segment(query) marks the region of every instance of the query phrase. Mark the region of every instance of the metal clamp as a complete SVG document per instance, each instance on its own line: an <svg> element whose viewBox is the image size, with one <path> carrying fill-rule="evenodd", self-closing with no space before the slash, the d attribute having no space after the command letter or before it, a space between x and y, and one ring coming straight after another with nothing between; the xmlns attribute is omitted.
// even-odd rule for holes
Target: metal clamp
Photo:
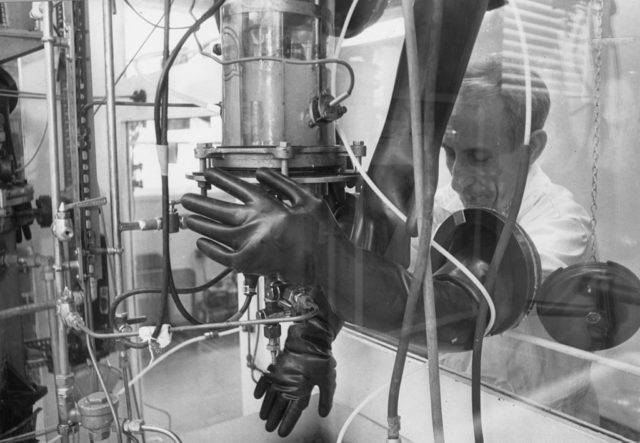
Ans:
<svg viewBox="0 0 640 443"><path fill-rule="evenodd" d="M103 196L94 198L86 199L81 201L69 203L61 203L59 211L68 211L77 208L95 208L103 206L107 204L107 198Z"/></svg>

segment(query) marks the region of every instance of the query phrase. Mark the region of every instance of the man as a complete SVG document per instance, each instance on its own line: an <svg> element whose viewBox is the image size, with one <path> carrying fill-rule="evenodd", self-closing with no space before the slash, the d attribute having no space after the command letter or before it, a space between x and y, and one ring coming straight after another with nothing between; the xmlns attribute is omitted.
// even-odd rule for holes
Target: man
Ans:
<svg viewBox="0 0 640 443"><path fill-rule="evenodd" d="M452 182L436 194L435 225L450 214L465 207L483 207L493 209L506 215L512 200L518 168L518 158L524 137L525 115L524 72L514 62L491 57L469 67L442 144ZM532 115L530 139L531 164L522 203L517 220L536 246L541 262L543 280L558 268L588 261L591 253L591 239L588 215L565 188L552 183L536 162L546 145L547 135L543 128L550 107L549 92L542 81L534 72L532 80ZM483 377L494 385L539 401L554 408L594 423L598 423L597 402L589 381L589 366L586 362L501 336L486 338L483 354ZM550 339L533 309L516 330L523 333ZM470 372L470 354L445 355L441 360L443 366L465 372Z"/></svg>
<svg viewBox="0 0 640 443"><path fill-rule="evenodd" d="M331 342L339 329L339 318L383 331L399 330L412 276L403 267L376 254L356 247L340 229L327 205L312 193L273 171L259 170L256 176L262 187L253 186L221 171L210 170L204 174L209 182L245 203L233 204L195 195L183 196L184 207L201 215L187 217L187 227L208 237L198 240L198 248L212 259L247 273L278 276L287 283L318 286L325 297L316 298L321 306L321 314L307 325L295 325L277 362L257 386L256 396L265 395L260 415L267 423L268 431L279 427L280 435L288 435L307 403L313 385L320 386L320 415L328 413L335 384L335 362L331 356ZM435 216L437 222L456 209L479 206L506 213L513 197L524 128L524 93L522 76L502 76L503 61L494 58L470 70L465 80L443 144L452 178L452 187L438 194ZM588 244L586 214L573 201L567 191L551 184L535 163L546 144L546 135L542 129L549 107L548 92L537 76L534 83L534 108L530 150L532 166L519 220L536 245L546 272L584 259ZM439 339L451 349L470 349L478 307L479 291L460 273L436 274L434 278ZM508 367L508 374L491 375L497 383L520 393L532 393L549 380L549 367L555 380L556 371L566 376L563 365L538 349L521 349L524 345L507 342L507 346L488 344L484 361L495 358L498 368ZM512 295L509 290L518 284L518 274L504 272L500 269L493 299L508 301ZM500 328L492 329L493 335L516 326L523 312L498 311ZM539 321L527 319L520 328L544 335ZM583 378L573 380L575 388L546 404L561 401L585 386ZM466 357L448 363L463 370ZM287 202L275 198L274 193Z"/></svg>

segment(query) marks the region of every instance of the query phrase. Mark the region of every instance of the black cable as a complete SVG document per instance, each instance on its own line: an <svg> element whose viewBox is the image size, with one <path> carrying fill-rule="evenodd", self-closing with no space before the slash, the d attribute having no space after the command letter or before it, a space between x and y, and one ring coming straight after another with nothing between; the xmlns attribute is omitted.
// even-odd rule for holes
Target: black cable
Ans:
<svg viewBox="0 0 640 443"><path fill-rule="evenodd" d="M140 288L128 291L127 291L115 297L115 298L111 305L109 315L111 324L115 326L115 314L119 305L127 299L133 296L143 294L161 294L162 292L160 288ZM226 268L213 278L200 286L183 288L176 288L176 292L179 294L191 294L201 292L218 283L234 270L231 268ZM147 347L143 342L142 347Z"/></svg>
<svg viewBox="0 0 640 443"><path fill-rule="evenodd" d="M204 13L202 17L192 24L173 49L170 54L168 53L169 39L169 16L171 4L170 0L165 0L165 39L164 43L163 66L156 91L154 103L154 120L156 136L156 144L160 146L167 146L168 120L168 94L169 72L179 53L187 40L202 24L216 13L224 2L224 0L218 0ZM177 306L181 313L184 308L172 289L172 273L170 264L169 227L169 192L168 175L162 174L162 216L164 221L162 237L163 247L163 276L161 314L152 336L157 338L168 312L168 300L171 293L174 303L177 299Z"/></svg>
<svg viewBox="0 0 640 443"><path fill-rule="evenodd" d="M489 294L493 292L497 278L499 268L512 235L520 208L524 192L530 160L530 147L526 145L522 147L518 175L512 200L507 219L502 229L491 261L489 270L484 284ZM474 437L476 443L484 443L482 422L480 389L481 381L481 368L482 350L488 311L488 305L485 300L481 298L475 327L472 354L472 369L471 388Z"/></svg>
<svg viewBox="0 0 640 443"><path fill-rule="evenodd" d="M168 175L162 175L162 221L162 254L163 260L162 273L163 277L161 291L162 295L160 311L160 315L156 324L152 337L157 338L168 315L168 309L171 275L170 260L169 221L169 204Z"/></svg>
<svg viewBox="0 0 640 443"><path fill-rule="evenodd" d="M251 301L253 297L256 293L254 292L250 292L248 293L247 293L244 301L243 304L237 312L230 317L227 321L237 321L245 314L248 309L250 305Z"/></svg>
<svg viewBox="0 0 640 443"><path fill-rule="evenodd" d="M202 322L198 320L189 313L179 298L175 285L172 272L168 272L169 280L169 292L174 303L180 313L189 323L194 324L202 324ZM169 261L168 269L171 269Z"/></svg>
<svg viewBox="0 0 640 443"><path fill-rule="evenodd" d="M192 33L196 32L203 23L210 18L215 15L224 2L224 0L217 0L211 8L204 13L202 17L192 24L188 30L183 36L173 50L163 68L160 75L154 101L155 105L154 112L154 121L156 124L156 139L159 140L162 138L161 129L163 129L159 126L160 118L160 114L161 96L165 88L168 90L168 73L176 59L180 50Z"/></svg>
<svg viewBox="0 0 640 443"><path fill-rule="evenodd" d="M152 336L155 340L159 335L163 324L165 323L168 316L168 308L171 277L170 259L170 241L169 237L170 233L169 224L169 196L168 163L161 166L161 182L162 218L163 222L162 227L162 246L163 268L162 272L163 278L160 314L154 330ZM157 121L154 118L156 133L156 141L157 145L167 147L164 149L168 150L168 142L167 138L168 132L168 87L164 88L161 84L158 88L159 93L156 97L157 104L154 103L154 111L158 108L159 112ZM169 57L170 19L171 0L164 0L164 30L163 53L163 65L167 66ZM168 86L168 70L166 76L166 83ZM168 161L165 156L164 162Z"/></svg>

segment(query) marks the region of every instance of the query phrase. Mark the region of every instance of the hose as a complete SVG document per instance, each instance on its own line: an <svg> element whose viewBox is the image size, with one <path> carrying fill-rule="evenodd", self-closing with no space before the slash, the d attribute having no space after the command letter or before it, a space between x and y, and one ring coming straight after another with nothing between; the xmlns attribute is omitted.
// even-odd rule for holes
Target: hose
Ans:
<svg viewBox="0 0 640 443"><path fill-rule="evenodd" d="M168 51L169 27L169 12L171 4L169 0L165 0L165 25L164 62L156 91L154 103L154 119L156 138L156 143L159 148L164 148L162 155L168 155L167 137L168 129L168 94L169 72L180 51L189 37L207 20L213 16L223 4L225 0L217 0L197 21L192 24L169 55ZM187 311L175 294L170 260L169 229L169 223L163 223L162 241L163 245L163 278L161 308L161 313L152 337L157 338L168 311L168 302L170 292L174 302L182 314ZM169 194L168 171L164 170L161 175L162 193L162 214L163 220L169 220ZM188 314L187 320L196 320Z"/></svg>
<svg viewBox="0 0 640 443"><path fill-rule="evenodd" d="M515 0L509 2L513 11L517 26L523 54L525 89L525 124L522 149L520 156L518 176L508 216L497 243L490 265L485 284L486 289L489 293L493 291L497 277L498 270L511 237L517 218L522 201L530 162L530 142L532 119L532 98L531 75L526 37L522 21ZM474 438L476 443L484 443L482 420L480 387L481 381L481 364L483 341L488 308L484 300L480 300L478 315L475 328L472 352L472 368L471 389Z"/></svg>
<svg viewBox="0 0 640 443"><path fill-rule="evenodd" d="M111 324L115 326L115 314L119 305L128 298L140 294L161 294L161 288L140 288L134 290L128 291L116 297L111 305L109 315ZM177 294L191 294L201 292L218 283L234 270L231 268L227 268L210 280L199 286L187 288L176 288Z"/></svg>
<svg viewBox="0 0 640 443"><path fill-rule="evenodd" d="M485 284L487 291L493 292L497 278L498 271L513 232L525 188L530 154L529 146L525 145L522 149L516 185L511 207L508 216L497 243L490 265ZM481 417L480 387L481 375L481 363L482 349L488 309L486 302L481 298L480 302L474 335L472 354L472 379L471 384L472 408L475 442L483 443L483 435Z"/></svg>
<svg viewBox="0 0 640 443"><path fill-rule="evenodd" d="M35 303L16 307L3 310L0 311L0 320L5 320L12 317L26 315L34 313L48 310L56 308L56 300L51 300L53 301L48 301L39 303Z"/></svg>
<svg viewBox="0 0 640 443"><path fill-rule="evenodd" d="M402 5L405 27L405 35L408 71L414 171L414 189L420 232L417 260L414 274L405 308L399 342L392 373L388 399L388 441L400 439L400 419L398 412L400 389L417 304L422 290L424 295L424 305L429 364L429 378L432 422L435 443L444 442L444 433L442 416L438 359L437 324L435 313L435 297L431 273L430 247L433 219L432 215L438 174L438 151L433 145L433 102L431 98L435 95L435 75L438 57L439 37L442 13L442 2L434 1L428 52L428 72L422 73L428 77L425 87L426 99L423 110L420 102L418 54L414 13L412 0L403 0ZM423 134L422 111L424 112L424 122L427 127ZM423 144L427 152L423 156Z"/></svg>
<svg viewBox="0 0 640 443"><path fill-rule="evenodd" d="M159 105L159 113L155 121L156 137L156 143L159 147L164 145L164 152L158 151L158 157L164 155L164 163L161 159L161 210L162 218L165 222L162 225L162 254L163 260L162 273L163 279L160 312L152 337L157 338L168 315L168 308L171 277L170 251L169 202L168 161L168 143L167 139L168 127L168 88L164 88L156 98ZM163 61L163 65L166 65L169 55L170 18L171 0L164 0L164 7ZM168 70L165 77L168 85ZM157 106L154 103L154 112ZM162 88L158 87L159 92Z"/></svg>

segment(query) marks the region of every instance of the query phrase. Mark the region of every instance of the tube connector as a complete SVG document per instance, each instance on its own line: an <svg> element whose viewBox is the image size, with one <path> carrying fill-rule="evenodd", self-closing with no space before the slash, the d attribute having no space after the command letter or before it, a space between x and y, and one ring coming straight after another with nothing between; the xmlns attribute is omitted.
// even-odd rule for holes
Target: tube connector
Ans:
<svg viewBox="0 0 640 443"><path fill-rule="evenodd" d="M394 416L396 417L388 417L388 436L387 441L388 443L397 442L401 442L400 432L401 426L401 419L399 415Z"/></svg>
<svg viewBox="0 0 640 443"><path fill-rule="evenodd" d="M84 320L82 318L79 313L75 312L70 312L64 315L60 314L63 321L68 327L78 331L82 330L82 327L85 326Z"/></svg>
<svg viewBox="0 0 640 443"><path fill-rule="evenodd" d="M128 433L141 433L142 431L142 426L145 424L143 419L130 419L129 420L125 420L123 423L123 432Z"/></svg>
<svg viewBox="0 0 640 443"><path fill-rule="evenodd" d="M71 291L67 288L65 288L62 295L57 303L57 313L60 318L67 327L77 330L81 330L85 325L84 318L76 311L75 306L77 302L82 303L82 295Z"/></svg>

